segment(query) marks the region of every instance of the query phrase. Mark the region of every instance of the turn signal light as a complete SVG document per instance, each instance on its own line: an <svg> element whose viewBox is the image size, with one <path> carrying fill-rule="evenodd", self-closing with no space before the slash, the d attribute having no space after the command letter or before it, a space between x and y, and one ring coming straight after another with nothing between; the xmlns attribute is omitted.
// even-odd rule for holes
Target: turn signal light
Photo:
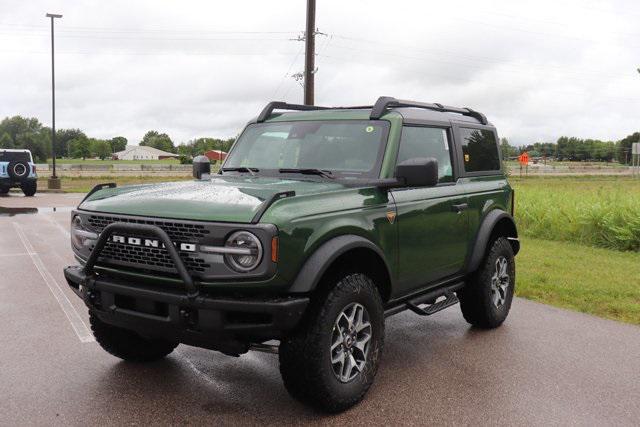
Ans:
<svg viewBox="0 0 640 427"><path fill-rule="evenodd" d="M271 241L271 259L274 263L278 261L278 237L274 236Z"/></svg>

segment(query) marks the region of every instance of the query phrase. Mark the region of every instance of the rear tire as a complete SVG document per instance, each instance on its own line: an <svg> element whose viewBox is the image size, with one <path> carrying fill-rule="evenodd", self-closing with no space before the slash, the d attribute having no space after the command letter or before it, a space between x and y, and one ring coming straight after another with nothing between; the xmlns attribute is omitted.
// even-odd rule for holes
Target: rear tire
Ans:
<svg viewBox="0 0 640 427"><path fill-rule="evenodd" d="M280 369L286 389L293 397L322 411L337 412L345 410L361 401L373 382L382 352L384 339L384 312L381 297L373 281L362 273L345 273L332 280L327 292L312 301L307 317L297 331L281 342L279 353Z"/></svg>
<svg viewBox="0 0 640 427"><path fill-rule="evenodd" d="M34 196L37 190L37 181L35 180L28 180L30 181L26 181L21 184L21 188L25 196L29 197Z"/></svg>
<svg viewBox="0 0 640 427"><path fill-rule="evenodd" d="M148 362L158 360L163 358L169 354L177 347L178 343L157 339L151 339L145 338L132 331L107 324L100 320L95 314L89 311L92 332L96 340L103 349L114 356L130 362Z"/></svg>
<svg viewBox="0 0 640 427"><path fill-rule="evenodd" d="M512 247L506 238L498 237L489 248L481 266L472 276L465 287L458 294L462 313L466 321L475 326L486 329L496 328L504 322L509 313L515 289L515 261Z"/></svg>

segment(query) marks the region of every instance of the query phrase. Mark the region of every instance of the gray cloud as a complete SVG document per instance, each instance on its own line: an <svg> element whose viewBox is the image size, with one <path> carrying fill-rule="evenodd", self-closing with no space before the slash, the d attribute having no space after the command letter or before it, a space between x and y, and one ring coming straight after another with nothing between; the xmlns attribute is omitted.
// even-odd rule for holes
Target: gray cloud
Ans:
<svg viewBox="0 0 640 427"><path fill-rule="evenodd" d="M616 140L639 129L640 75L635 71L638 66L640 5L631 0L592 2L542 0L534 3L506 1L396 2L319 0L317 25L327 36L317 36L317 103L330 105L371 104L379 94L472 107L486 113L504 135L516 143L555 139L562 134ZM166 2L144 1L79 2L67 0L31 2L4 0L0 24L0 117L17 114L39 117L46 125L50 122L49 26L44 12L63 12L64 18L57 22L57 127L77 127L96 137L124 136L136 143L149 128L167 132L177 143L199 136L231 137L272 98L301 102L302 88L290 75L303 69L302 43L293 41L304 27L305 1L293 0L273 2L241 1L220 3L201 1Z"/></svg>

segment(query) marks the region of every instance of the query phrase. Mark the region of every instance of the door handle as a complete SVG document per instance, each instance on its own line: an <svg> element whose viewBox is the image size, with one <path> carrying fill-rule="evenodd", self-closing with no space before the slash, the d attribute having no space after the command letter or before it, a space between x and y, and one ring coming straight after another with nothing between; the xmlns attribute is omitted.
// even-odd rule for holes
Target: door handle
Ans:
<svg viewBox="0 0 640 427"><path fill-rule="evenodd" d="M460 204L453 204L452 206L452 210L457 213L460 213L465 210L469 208L468 203L462 203Z"/></svg>

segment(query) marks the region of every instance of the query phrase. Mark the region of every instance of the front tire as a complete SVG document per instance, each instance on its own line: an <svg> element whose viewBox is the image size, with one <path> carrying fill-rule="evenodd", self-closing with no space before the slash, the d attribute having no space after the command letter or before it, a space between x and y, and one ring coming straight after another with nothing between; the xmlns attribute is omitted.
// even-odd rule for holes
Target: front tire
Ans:
<svg viewBox="0 0 640 427"><path fill-rule="evenodd" d="M483 262L480 267L472 276L467 284L458 294L462 313L466 321L475 326L486 329L496 328L504 322L509 313L515 289L515 260L512 247L506 238L498 237L489 248Z"/></svg>
<svg viewBox="0 0 640 427"><path fill-rule="evenodd" d="M178 343L157 339L151 339L145 338L132 331L107 324L100 320L95 314L90 311L90 323L93 334L96 340L103 349L114 356L130 362L148 362L158 360L163 358L169 354L177 347Z"/></svg>
<svg viewBox="0 0 640 427"><path fill-rule="evenodd" d="M285 387L293 397L318 409L329 412L342 411L360 402L374 381L384 343L384 312L381 297L373 281L366 275L359 273L346 273L332 280L327 291L313 301L307 318L296 332L282 341L279 352L280 368Z"/></svg>
<svg viewBox="0 0 640 427"><path fill-rule="evenodd" d="M34 196L37 190L37 181L35 180L28 180L30 181L26 181L21 184L21 188L25 196L29 197Z"/></svg>

